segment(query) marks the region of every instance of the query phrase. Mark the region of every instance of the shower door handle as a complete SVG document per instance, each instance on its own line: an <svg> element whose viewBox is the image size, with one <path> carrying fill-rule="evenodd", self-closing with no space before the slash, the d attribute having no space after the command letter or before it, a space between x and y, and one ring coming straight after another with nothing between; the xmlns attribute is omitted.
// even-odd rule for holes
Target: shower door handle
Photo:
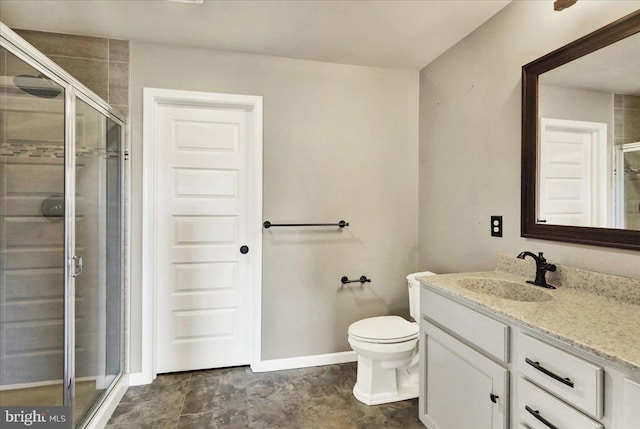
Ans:
<svg viewBox="0 0 640 429"><path fill-rule="evenodd" d="M75 278L82 274L83 270L83 258L80 256L73 256L72 258L73 264L72 262L73 268L73 275L71 275ZM77 265L77 270L76 268Z"/></svg>

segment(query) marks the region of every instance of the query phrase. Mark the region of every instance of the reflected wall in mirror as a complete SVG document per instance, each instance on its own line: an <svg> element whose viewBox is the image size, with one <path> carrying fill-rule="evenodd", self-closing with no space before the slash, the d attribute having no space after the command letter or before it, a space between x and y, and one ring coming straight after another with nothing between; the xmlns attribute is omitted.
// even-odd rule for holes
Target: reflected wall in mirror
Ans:
<svg viewBox="0 0 640 429"><path fill-rule="evenodd" d="M523 67L522 236L626 248L640 249L640 10L545 56Z"/></svg>

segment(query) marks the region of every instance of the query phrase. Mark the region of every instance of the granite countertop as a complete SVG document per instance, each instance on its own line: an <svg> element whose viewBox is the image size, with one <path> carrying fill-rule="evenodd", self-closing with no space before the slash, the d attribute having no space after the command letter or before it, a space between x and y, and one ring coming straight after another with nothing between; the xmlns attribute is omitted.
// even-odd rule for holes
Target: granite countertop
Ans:
<svg viewBox="0 0 640 429"><path fill-rule="evenodd" d="M513 272L523 270L522 266L515 269L499 262L497 271L478 272L417 277L420 281L443 294L456 298L471 306L484 309L583 350L596 355L616 365L632 371L640 371L640 307L635 294L640 294L640 281L636 280L612 276L614 284L609 288L603 288L600 283L608 276L596 273L592 277L586 271L559 267L560 274L555 278L558 289L550 290L529 285L524 281L532 279ZM471 277L494 278L523 284L522 287L541 289L552 295L553 299L542 302L526 302L514 301L472 291L459 285L458 280ZM565 280L577 277L583 281L572 284ZM630 291L632 296L621 296L625 290Z"/></svg>

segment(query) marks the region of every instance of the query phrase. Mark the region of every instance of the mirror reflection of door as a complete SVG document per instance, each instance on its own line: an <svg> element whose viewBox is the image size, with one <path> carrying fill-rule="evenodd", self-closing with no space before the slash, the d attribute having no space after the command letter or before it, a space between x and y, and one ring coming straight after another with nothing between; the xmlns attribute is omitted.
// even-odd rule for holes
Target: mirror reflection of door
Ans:
<svg viewBox="0 0 640 429"><path fill-rule="evenodd" d="M538 222L556 225L566 225L600 227L610 226L608 205L607 178L607 124L603 123L558 119L542 118L540 126L539 167L538 175L539 181L539 196Z"/></svg>
<svg viewBox="0 0 640 429"><path fill-rule="evenodd" d="M617 146L616 155L616 205L617 209L616 218L616 227L627 229L640 230L640 142L624 144Z"/></svg>
<svg viewBox="0 0 640 429"><path fill-rule="evenodd" d="M640 142L640 81L637 76L640 65L640 32L545 72L538 76L537 142L538 148L536 217L537 223L555 225L640 230L640 214L638 210L637 177L628 167L626 175L622 173L625 169L621 162L634 163L633 159L639 152L635 150L622 152L622 147ZM599 144L593 140L596 134L604 140ZM606 127L597 132L599 124Z"/></svg>

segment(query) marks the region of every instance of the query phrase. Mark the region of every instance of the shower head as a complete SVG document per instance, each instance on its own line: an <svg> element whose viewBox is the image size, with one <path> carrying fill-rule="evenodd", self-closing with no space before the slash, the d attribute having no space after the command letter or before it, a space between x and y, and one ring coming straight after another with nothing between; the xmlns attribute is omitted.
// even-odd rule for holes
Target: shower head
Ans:
<svg viewBox="0 0 640 429"><path fill-rule="evenodd" d="M62 88L42 74L35 76L23 74L14 77L13 82L19 89L28 94L43 98L55 98L62 92Z"/></svg>

